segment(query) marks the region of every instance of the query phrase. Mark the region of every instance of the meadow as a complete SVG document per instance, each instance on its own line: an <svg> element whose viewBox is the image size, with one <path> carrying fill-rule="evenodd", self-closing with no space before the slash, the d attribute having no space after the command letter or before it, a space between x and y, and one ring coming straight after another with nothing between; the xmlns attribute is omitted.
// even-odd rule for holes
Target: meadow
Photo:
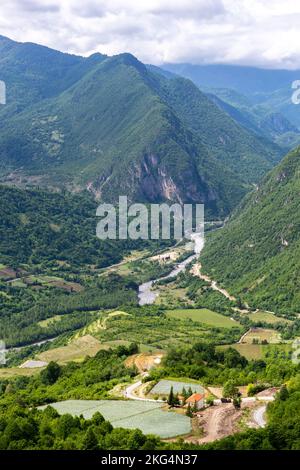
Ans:
<svg viewBox="0 0 300 470"><path fill-rule="evenodd" d="M239 327L240 325L237 321L208 309L177 309L166 311L166 315L171 318L184 319L189 319L195 322L199 322L213 327L224 328L228 328Z"/></svg>
<svg viewBox="0 0 300 470"><path fill-rule="evenodd" d="M218 346L217 349L226 349L230 347L235 349L243 356L248 360L258 360L263 359L270 353L274 352L275 350L284 353L289 353L291 350L291 344L274 344L265 345L261 344L241 343L233 344L229 346Z"/></svg>
<svg viewBox="0 0 300 470"><path fill-rule="evenodd" d="M282 317L279 317L269 312L261 311L257 311L247 315L250 320L254 322L265 322L272 325L274 324L283 323L292 323L291 321Z"/></svg>

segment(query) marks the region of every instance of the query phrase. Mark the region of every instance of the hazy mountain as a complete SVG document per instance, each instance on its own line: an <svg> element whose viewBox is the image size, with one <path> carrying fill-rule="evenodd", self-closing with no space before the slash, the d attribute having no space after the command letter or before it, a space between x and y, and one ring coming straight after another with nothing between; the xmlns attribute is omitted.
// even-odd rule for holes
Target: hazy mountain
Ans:
<svg viewBox="0 0 300 470"><path fill-rule="evenodd" d="M254 106L248 105L248 106L244 104L245 100L240 100L240 106L238 103L234 106L230 103L232 100L232 95L229 90L219 90L215 90L216 95L208 93L209 98L241 125L247 129L252 131L272 141L287 151L299 145L300 141L300 130L288 120L283 114L278 112L268 113L268 111L262 112ZM225 100L228 99L229 103L219 98L225 94Z"/></svg>
<svg viewBox="0 0 300 470"><path fill-rule="evenodd" d="M223 230L213 234L204 251L202 260L205 270L225 285L233 293L248 301L251 306L268 309L283 313L300 313L299 281L300 277L300 213L299 204L300 182L300 147L288 155L279 166L273 170L260 187L251 194L247 196Z"/></svg>
<svg viewBox="0 0 300 470"><path fill-rule="evenodd" d="M2 181L19 182L52 186L64 186L79 190L87 187L103 199L114 200L121 194L126 194L133 200L155 201L168 200L184 202L191 201L204 202L210 213L222 216L232 209L254 183L279 160L281 155L278 147L242 127L211 101L190 81L178 77L170 79L148 68L130 54L108 57L96 54L88 58L72 56L32 44L19 44L1 37L0 42L1 78L6 80L8 91L8 105L1 108L2 125L0 131L0 164Z"/></svg>
<svg viewBox="0 0 300 470"><path fill-rule="evenodd" d="M225 65L164 64L163 69L190 79L201 89L210 91L229 104L236 107L251 110L263 118L267 115L273 113L280 113L296 127L300 129L300 116L299 107L292 102L292 95L294 91L292 88L293 81L300 80L300 70L282 70L264 69L252 67ZM290 141L290 136L287 136L287 145ZM282 144L286 147L286 141Z"/></svg>

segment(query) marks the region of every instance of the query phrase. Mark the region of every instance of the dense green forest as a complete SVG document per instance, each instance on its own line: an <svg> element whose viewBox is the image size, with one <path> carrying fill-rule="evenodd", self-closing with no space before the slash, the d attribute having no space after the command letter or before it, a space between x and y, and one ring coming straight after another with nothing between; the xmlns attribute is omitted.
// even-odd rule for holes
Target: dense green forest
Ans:
<svg viewBox="0 0 300 470"><path fill-rule="evenodd" d="M245 199L224 228L219 232L212 233L201 257L203 268L224 285L234 294L239 296L254 308L263 308L284 314L295 314L300 312L299 280L300 266L300 241L299 237L300 229L299 194L300 148L290 153L283 161L266 179L261 186Z"/></svg>
<svg viewBox="0 0 300 470"><path fill-rule="evenodd" d="M99 268L119 262L127 252L138 247L141 249L147 245L145 241L123 240L117 241L111 240L101 240L96 237L96 228L98 220L96 216L97 203L88 192L76 195L66 192L60 193L50 192L34 189L21 190L0 185L1 216L0 233L0 263L19 269L21 264L34 265L35 269L48 269L61 267L66 271L71 271L70 266L79 270L87 265Z"/></svg>

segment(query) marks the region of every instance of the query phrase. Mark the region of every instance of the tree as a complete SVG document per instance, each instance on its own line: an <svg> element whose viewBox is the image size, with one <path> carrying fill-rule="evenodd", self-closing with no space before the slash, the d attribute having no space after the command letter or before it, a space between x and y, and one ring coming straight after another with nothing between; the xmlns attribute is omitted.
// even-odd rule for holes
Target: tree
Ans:
<svg viewBox="0 0 300 470"><path fill-rule="evenodd" d="M82 448L84 450L94 450L98 449L98 442L94 432L92 428L90 427L89 427L83 439Z"/></svg>
<svg viewBox="0 0 300 470"><path fill-rule="evenodd" d="M198 410L196 400L193 404L192 411L194 413L196 413Z"/></svg>
<svg viewBox="0 0 300 470"><path fill-rule="evenodd" d="M61 374L61 367L56 363L52 361L48 364L48 365L45 370L42 371L40 375L42 383L46 385L51 385L55 383Z"/></svg>
<svg viewBox="0 0 300 470"><path fill-rule="evenodd" d="M188 404L187 410L186 412L186 416L190 417L191 418L193 417L193 413L189 402Z"/></svg>
<svg viewBox="0 0 300 470"><path fill-rule="evenodd" d="M182 393L182 395L186 400L188 398L188 394L185 388L186 387L183 387L182 391L181 395Z"/></svg>
<svg viewBox="0 0 300 470"><path fill-rule="evenodd" d="M173 402L173 406L178 406L180 403L179 397L177 392L174 396Z"/></svg>
<svg viewBox="0 0 300 470"><path fill-rule="evenodd" d="M235 385L233 381L229 380L224 384L223 391L223 397L226 398L231 398L238 397L239 395L239 391L237 387Z"/></svg>
<svg viewBox="0 0 300 470"><path fill-rule="evenodd" d="M241 397L239 396L235 397L233 399L233 404L236 409L240 409L241 407Z"/></svg>
<svg viewBox="0 0 300 470"><path fill-rule="evenodd" d="M279 400L284 401L288 399L289 397L289 392L286 386L287 385L282 385L281 387L278 396L279 394Z"/></svg>
<svg viewBox="0 0 300 470"><path fill-rule="evenodd" d="M168 405L172 407L174 404L174 397L173 386L172 386L169 393L168 399L167 401Z"/></svg>

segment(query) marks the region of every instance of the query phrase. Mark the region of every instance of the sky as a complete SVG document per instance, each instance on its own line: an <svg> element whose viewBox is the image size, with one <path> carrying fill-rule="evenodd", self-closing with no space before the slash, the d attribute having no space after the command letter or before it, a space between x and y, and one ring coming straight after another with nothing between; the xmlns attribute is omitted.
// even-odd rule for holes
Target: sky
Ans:
<svg viewBox="0 0 300 470"><path fill-rule="evenodd" d="M130 52L144 62L159 65L165 63L222 63L257 66L267 68L277 68L300 69L300 2L295 0L97 0L0 0L0 34L22 42L30 41L41 44L66 52L84 55L89 55L96 52L112 55L124 52Z"/></svg>

